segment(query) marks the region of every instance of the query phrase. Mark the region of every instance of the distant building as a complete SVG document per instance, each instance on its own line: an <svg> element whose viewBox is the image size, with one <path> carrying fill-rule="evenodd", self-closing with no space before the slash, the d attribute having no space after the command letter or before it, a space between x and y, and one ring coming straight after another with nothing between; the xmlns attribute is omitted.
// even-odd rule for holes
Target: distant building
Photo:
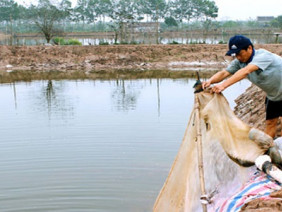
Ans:
<svg viewBox="0 0 282 212"><path fill-rule="evenodd" d="M263 23L272 22L270 21L274 20L275 17L273 16L257 16L257 21Z"/></svg>

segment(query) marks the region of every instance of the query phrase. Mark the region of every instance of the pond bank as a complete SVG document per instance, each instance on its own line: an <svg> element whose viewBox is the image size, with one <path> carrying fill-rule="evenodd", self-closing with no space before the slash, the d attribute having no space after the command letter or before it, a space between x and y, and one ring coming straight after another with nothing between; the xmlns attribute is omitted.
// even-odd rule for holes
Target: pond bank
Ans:
<svg viewBox="0 0 282 212"><path fill-rule="evenodd" d="M85 78L96 79L103 78L103 79L126 78L159 78L163 77L170 78L194 77L196 71L200 72L201 77L207 77L226 66L231 58L224 56L228 45L224 44L211 45L203 44L191 44L189 45L125 45L103 46L0 46L0 78L1 82L8 82L20 80L46 79L50 78L61 79ZM256 48L264 48L282 56L282 44L268 44L266 45L257 45Z"/></svg>
<svg viewBox="0 0 282 212"><path fill-rule="evenodd" d="M265 127L265 103L264 105L266 95L265 94L261 89L254 85L251 85L248 89L235 100L235 102L237 105L234 109L234 113L244 122L248 124L253 127L257 128L263 131L264 131ZM282 136L281 133L281 125L278 121L277 128L277 136Z"/></svg>

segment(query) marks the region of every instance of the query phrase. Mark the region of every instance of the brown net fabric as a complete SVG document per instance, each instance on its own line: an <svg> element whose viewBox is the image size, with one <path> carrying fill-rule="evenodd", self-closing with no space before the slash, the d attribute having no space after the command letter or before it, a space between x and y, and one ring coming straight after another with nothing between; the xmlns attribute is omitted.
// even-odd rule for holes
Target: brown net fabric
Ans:
<svg viewBox="0 0 282 212"><path fill-rule="evenodd" d="M205 187L207 194L214 194L213 199L216 200L227 197L247 179L250 169L240 167L236 163L246 166L252 165L257 157L267 150L260 147L253 141L248 138L250 127L235 116L224 96L220 94L213 94L206 92L196 94L200 104L200 125L202 137ZM155 212L198 211L202 211L200 199L201 193L198 166L197 145L196 141L197 133L197 121L195 115L195 108L191 113L181 146L165 182L155 202L154 209ZM208 206L211 211L215 206L213 201Z"/></svg>

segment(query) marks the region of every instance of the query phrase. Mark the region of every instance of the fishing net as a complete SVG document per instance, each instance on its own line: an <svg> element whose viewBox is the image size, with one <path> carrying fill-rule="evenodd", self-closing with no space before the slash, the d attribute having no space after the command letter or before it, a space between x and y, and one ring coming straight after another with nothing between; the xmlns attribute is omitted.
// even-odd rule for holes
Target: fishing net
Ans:
<svg viewBox="0 0 282 212"><path fill-rule="evenodd" d="M253 165L256 158L263 153L269 148L270 144L260 145L249 139L249 132L251 127L244 123L235 116L224 96L220 94L205 92L195 94L199 102L199 108L194 107L191 113L181 146L172 166L168 176L155 202L154 209L155 212L175 212L182 211L189 212L202 211L200 199L201 194L198 164L197 147L197 126L201 128L202 151L203 157L204 177L206 192L212 201L208 205L208 209L213 211L219 203L233 194L236 189L249 179L254 168L243 168L242 166L248 167ZM197 122L196 113L198 109L200 116L199 122Z"/></svg>

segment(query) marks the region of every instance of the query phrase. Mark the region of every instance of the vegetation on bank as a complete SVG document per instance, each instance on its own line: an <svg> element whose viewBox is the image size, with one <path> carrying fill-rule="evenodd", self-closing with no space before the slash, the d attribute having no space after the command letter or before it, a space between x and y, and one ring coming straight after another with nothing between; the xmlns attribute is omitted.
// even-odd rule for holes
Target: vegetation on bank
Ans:
<svg viewBox="0 0 282 212"><path fill-rule="evenodd" d="M59 37L54 37L56 38L52 39L53 43L57 45L80 45L81 47L82 43L75 39L69 39L67 40L63 38Z"/></svg>

